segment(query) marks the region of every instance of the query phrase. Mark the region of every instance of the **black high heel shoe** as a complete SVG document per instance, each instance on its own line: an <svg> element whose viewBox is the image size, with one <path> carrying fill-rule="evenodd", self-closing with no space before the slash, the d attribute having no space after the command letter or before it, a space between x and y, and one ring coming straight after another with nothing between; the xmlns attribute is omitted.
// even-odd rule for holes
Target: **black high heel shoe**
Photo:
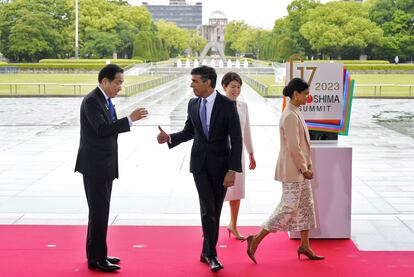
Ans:
<svg viewBox="0 0 414 277"><path fill-rule="evenodd" d="M251 235L249 236L242 241L247 240L247 254L252 261L256 264L257 264L257 262L255 257L251 252L250 248L251 248L252 241L254 237L255 236Z"/></svg>
<svg viewBox="0 0 414 277"><path fill-rule="evenodd" d="M311 260L322 260L326 258L324 256L320 256L316 255L313 253L308 249L306 249L301 246L297 249L298 259L300 259L300 255L302 254L306 256Z"/></svg>

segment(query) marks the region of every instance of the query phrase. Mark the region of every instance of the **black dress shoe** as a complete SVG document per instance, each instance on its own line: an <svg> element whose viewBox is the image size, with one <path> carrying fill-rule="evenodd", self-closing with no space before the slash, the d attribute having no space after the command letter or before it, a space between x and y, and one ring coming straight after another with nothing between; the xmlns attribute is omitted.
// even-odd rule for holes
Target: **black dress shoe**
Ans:
<svg viewBox="0 0 414 277"><path fill-rule="evenodd" d="M118 263L121 261L120 258L116 257L112 257L108 256L107 259L107 261L113 264L117 264Z"/></svg>
<svg viewBox="0 0 414 277"><path fill-rule="evenodd" d="M104 259L102 260L100 260L92 262L88 262L88 268L92 270L92 269L96 269L105 272L110 272L115 271L120 269L121 268L117 265L110 263L108 260Z"/></svg>
<svg viewBox="0 0 414 277"><path fill-rule="evenodd" d="M201 255L200 258L200 262L206 263L209 264L210 268L212 272L216 272L222 269L223 269L223 265L220 262L217 257L214 257L210 258L203 255Z"/></svg>
<svg viewBox="0 0 414 277"><path fill-rule="evenodd" d="M203 256L205 255L200 255L200 262L208 264L207 257Z"/></svg>

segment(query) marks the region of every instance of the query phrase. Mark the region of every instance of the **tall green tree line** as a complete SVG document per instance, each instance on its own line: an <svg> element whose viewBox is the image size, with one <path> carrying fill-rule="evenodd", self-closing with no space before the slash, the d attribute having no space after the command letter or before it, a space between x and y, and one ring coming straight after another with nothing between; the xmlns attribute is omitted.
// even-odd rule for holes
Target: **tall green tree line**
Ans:
<svg viewBox="0 0 414 277"><path fill-rule="evenodd" d="M294 0L288 7L288 16L276 20L273 30L269 31L253 28L241 21L230 22L226 29L226 54L233 54L237 52L253 52L263 59L282 61L287 59L293 54L300 54L308 58L328 58L357 59L362 55L366 55L371 59L385 59L392 60L397 55L404 61L412 61L414 57L414 0L369 0L362 3L350 1L336 1L323 4L315 0Z"/></svg>
<svg viewBox="0 0 414 277"><path fill-rule="evenodd" d="M185 37L185 43L177 42L177 34L173 37L165 35L166 23L155 24L148 10L143 6L130 6L125 0L79 0L79 42L80 58L104 58L111 57L115 53L121 58L137 57L147 60L159 60L178 55L187 48L192 48L196 52L207 43L199 35L193 32L175 27L174 32ZM0 3L0 52L13 61L35 61L45 58L67 58L75 56L75 0L15 0L10 3Z"/></svg>

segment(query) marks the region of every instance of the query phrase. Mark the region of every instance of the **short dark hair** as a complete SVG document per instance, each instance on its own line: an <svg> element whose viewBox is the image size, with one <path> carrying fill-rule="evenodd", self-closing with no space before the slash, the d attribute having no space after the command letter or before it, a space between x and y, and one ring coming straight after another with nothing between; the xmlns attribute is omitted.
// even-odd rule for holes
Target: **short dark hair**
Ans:
<svg viewBox="0 0 414 277"><path fill-rule="evenodd" d="M237 81L241 86L242 84L242 80L240 76L240 75L235 72L227 72L223 77L221 83L221 84L226 87L233 81Z"/></svg>
<svg viewBox="0 0 414 277"><path fill-rule="evenodd" d="M292 98L294 91L298 91L296 92L301 93L304 91L309 88L309 86L303 79L299 78L293 78L283 90L283 95L286 96L290 98Z"/></svg>
<svg viewBox="0 0 414 277"><path fill-rule="evenodd" d="M110 81L113 81L115 78L116 74L124 72L122 68L115 64L109 64L107 65L101 69L98 75L98 82L101 83L104 78L106 78Z"/></svg>
<svg viewBox="0 0 414 277"><path fill-rule="evenodd" d="M217 80L217 74L214 68L207 66L203 66L197 67L193 69L192 68L191 75L200 75L202 80L206 81L207 80L211 80L211 84L210 84L212 88L215 88Z"/></svg>

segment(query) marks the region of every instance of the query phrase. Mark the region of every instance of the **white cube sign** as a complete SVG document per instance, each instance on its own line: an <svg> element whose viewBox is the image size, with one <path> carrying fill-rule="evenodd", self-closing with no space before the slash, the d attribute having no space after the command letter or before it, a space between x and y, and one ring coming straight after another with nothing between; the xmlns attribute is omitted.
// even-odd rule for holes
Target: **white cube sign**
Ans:
<svg viewBox="0 0 414 277"><path fill-rule="evenodd" d="M301 112L306 120L340 120L342 117L343 89L343 64L339 63L298 62L294 62L292 68L290 63L286 63L286 83L296 77L304 79L310 86L310 96L307 104L300 107Z"/></svg>

